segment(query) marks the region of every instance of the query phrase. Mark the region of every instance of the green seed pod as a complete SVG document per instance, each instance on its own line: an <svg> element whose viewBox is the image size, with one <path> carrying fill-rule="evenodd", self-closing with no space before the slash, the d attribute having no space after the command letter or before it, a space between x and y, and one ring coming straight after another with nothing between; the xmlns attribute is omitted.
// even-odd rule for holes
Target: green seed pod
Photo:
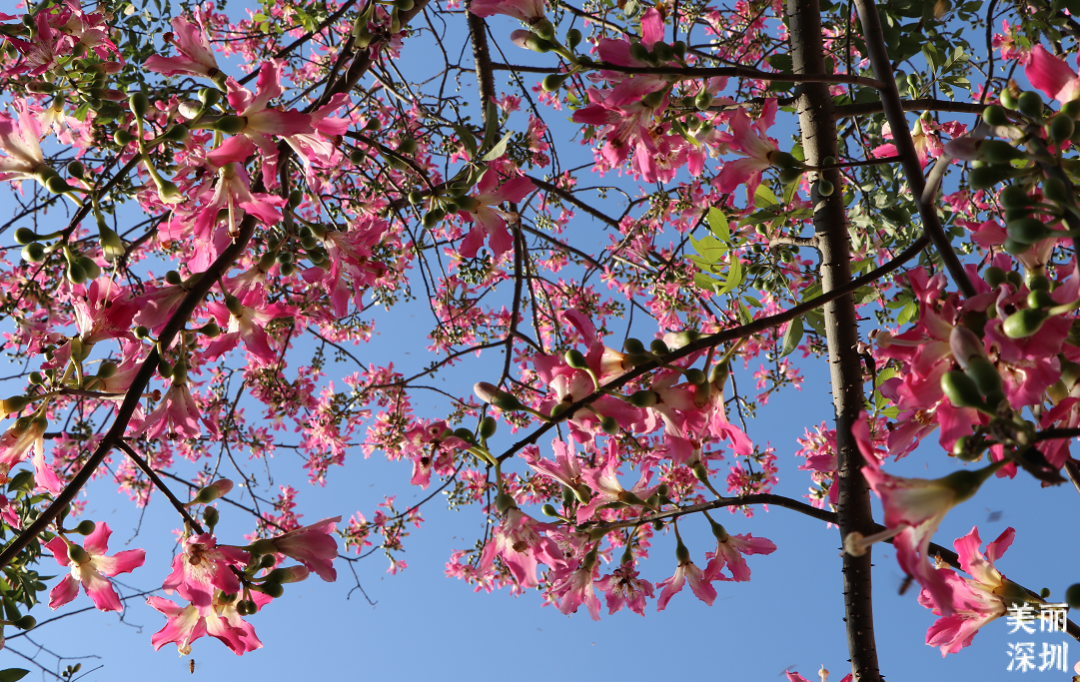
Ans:
<svg viewBox="0 0 1080 682"><path fill-rule="evenodd" d="M439 208L435 208L428 212L427 212L423 218L423 226L427 229L433 229L445 216L445 212Z"/></svg>
<svg viewBox="0 0 1080 682"><path fill-rule="evenodd" d="M648 62L650 57L649 50L643 44L638 41L634 41L630 43L629 49L629 53L632 58L640 62Z"/></svg>
<svg viewBox="0 0 1080 682"><path fill-rule="evenodd" d="M1029 244L1033 245L1042 240L1052 236L1053 232L1045 223L1035 218L1024 218L1022 219L1013 221L1007 224L1006 229L1009 238L1021 244Z"/></svg>
<svg viewBox="0 0 1080 682"><path fill-rule="evenodd" d="M566 42L569 48L572 50L576 48L583 38L581 31L576 28L572 28L567 31L566 38Z"/></svg>
<svg viewBox="0 0 1080 682"><path fill-rule="evenodd" d="M570 349L564 355L564 360L568 366L576 369L587 370L588 366L585 356L579 351L575 349Z"/></svg>
<svg viewBox="0 0 1080 682"><path fill-rule="evenodd" d="M235 135L241 132L247 125L246 119L242 117L231 115L225 115L213 124L212 129L218 132Z"/></svg>
<svg viewBox="0 0 1080 682"><path fill-rule="evenodd" d="M989 105L984 110L983 115L983 119L989 126L1008 126L1010 122L1007 115L1002 107L995 105Z"/></svg>
<svg viewBox="0 0 1080 682"><path fill-rule="evenodd" d="M550 74L542 80L542 87L545 92L554 92L559 90L568 77L566 74Z"/></svg>
<svg viewBox="0 0 1080 682"><path fill-rule="evenodd" d="M516 397L509 393L499 391L493 396L491 400L492 405L504 411L519 411L525 408Z"/></svg>
<svg viewBox="0 0 1080 682"><path fill-rule="evenodd" d="M642 354L646 352L644 345L640 340L629 336L624 343L623 347L626 353L631 355Z"/></svg>
<svg viewBox="0 0 1080 682"><path fill-rule="evenodd" d="M499 513L504 513L508 510L516 507L516 503L512 497L504 492L501 492L496 496L495 505Z"/></svg>
<svg viewBox="0 0 1080 682"><path fill-rule="evenodd" d="M1006 281L1018 291L1023 286L1024 282L1022 275L1016 271L1010 271L1006 273Z"/></svg>
<svg viewBox="0 0 1080 682"><path fill-rule="evenodd" d="M67 172L73 177L81 179L85 176L85 167L80 161L72 161L67 166Z"/></svg>
<svg viewBox="0 0 1080 682"><path fill-rule="evenodd" d="M694 98L694 106L700 111L708 110L712 105L714 96L706 90L704 90Z"/></svg>
<svg viewBox="0 0 1080 682"><path fill-rule="evenodd" d="M1071 203L1073 196L1072 187L1057 177L1049 177L1045 179L1042 187L1044 195L1049 200L1064 204Z"/></svg>
<svg viewBox="0 0 1080 682"><path fill-rule="evenodd" d="M79 256L77 263L83 269L86 274L86 277L91 280L97 279L100 274L100 268L94 260L86 256Z"/></svg>
<svg viewBox="0 0 1080 682"><path fill-rule="evenodd" d="M220 518L218 510L214 507L205 507L203 514L203 520L210 530L212 532L214 528L217 524Z"/></svg>
<svg viewBox="0 0 1080 682"><path fill-rule="evenodd" d="M129 96L128 100L129 108L136 118L141 120L145 118L147 112L150 106L150 103L146 95L141 92L136 92Z"/></svg>
<svg viewBox="0 0 1080 682"><path fill-rule="evenodd" d="M458 208L467 212L474 213L481 207L481 203L477 198L469 196L455 197L455 202Z"/></svg>
<svg viewBox="0 0 1080 682"><path fill-rule="evenodd" d="M1033 203L1031 198L1023 187L1016 185L1009 185L1001 190L998 196L998 200L1005 209L1019 209L1027 207Z"/></svg>
<svg viewBox="0 0 1080 682"><path fill-rule="evenodd" d="M421 203L424 199L424 195L421 191L412 190L408 195L408 200L412 205L416 205Z"/></svg>
<svg viewBox="0 0 1080 682"><path fill-rule="evenodd" d="M198 94L198 98L203 105L208 108L217 104L221 99L221 93L217 88L203 87Z"/></svg>
<svg viewBox="0 0 1080 682"><path fill-rule="evenodd" d="M1005 168L998 166L986 166L979 168L973 168L969 173L968 177L970 188L977 190L984 190L988 189L1010 177L1011 168Z"/></svg>
<svg viewBox="0 0 1080 682"><path fill-rule="evenodd" d="M174 124L164 135L164 139L181 144L187 140L189 133L187 126L180 124Z"/></svg>
<svg viewBox="0 0 1080 682"><path fill-rule="evenodd" d="M22 630L31 630L36 626L37 622L33 616L29 615L25 615L12 622L15 627Z"/></svg>
<svg viewBox="0 0 1080 682"><path fill-rule="evenodd" d="M609 435L613 435L619 432L619 426L615 419L609 416L603 416L600 420L600 424L603 431Z"/></svg>
<svg viewBox="0 0 1080 682"><path fill-rule="evenodd" d="M542 18L531 25L532 31L541 38L552 42L555 38L555 28L551 21L545 18Z"/></svg>
<svg viewBox="0 0 1080 682"><path fill-rule="evenodd" d="M479 431L481 438L486 439L490 438L495 435L497 429L498 423L493 417L487 416L480 422Z"/></svg>
<svg viewBox="0 0 1080 682"><path fill-rule="evenodd" d="M115 362L109 361L103 361L99 366L97 376L104 378L108 378L114 375L118 368L118 366Z"/></svg>
<svg viewBox="0 0 1080 682"><path fill-rule="evenodd" d="M943 375L940 381L942 389L951 404L957 407L985 408L985 404L976 384L968 375L960 371L952 371Z"/></svg>
<svg viewBox="0 0 1080 682"><path fill-rule="evenodd" d="M524 46L530 50L539 53L546 53L556 48L555 44L542 38L534 33L529 33L527 37L524 40Z"/></svg>
<svg viewBox="0 0 1080 682"><path fill-rule="evenodd" d="M29 228L21 227L15 230L14 237L16 242L21 245L28 245L36 242L40 237Z"/></svg>
<svg viewBox="0 0 1080 682"><path fill-rule="evenodd" d="M1050 138L1059 143L1070 138L1073 134L1075 130L1075 125L1074 118L1065 114L1059 113L1052 118L1048 126L1048 131Z"/></svg>
<svg viewBox="0 0 1080 682"><path fill-rule="evenodd" d="M780 182L785 185L788 185L799 181L802 176L804 171L799 168L784 168L778 175ZM820 190L820 184L819 186L819 192Z"/></svg>
<svg viewBox="0 0 1080 682"><path fill-rule="evenodd" d="M290 263L281 264L279 268L279 272L282 277L290 277L295 274L296 268L295 264L290 262Z"/></svg>
<svg viewBox="0 0 1080 682"><path fill-rule="evenodd" d="M671 45L674 56L680 59L684 59L687 50L687 46L685 42L681 40L677 40Z"/></svg>
<svg viewBox="0 0 1080 682"><path fill-rule="evenodd" d="M114 134L113 138L116 143L121 146L126 146L134 139L131 133L123 129L118 129Z"/></svg>
<svg viewBox="0 0 1080 682"><path fill-rule="evenodd" d="M44 184L45 188L50 192L54 194L61 194L69 191L70 187L67 181L58 175L51 175L46 180Z"/></svg>
<svg viewBox="0 0 1080 682"><path fill-rule="evenodd" d="M86 537L95 531L96 525L94 521L90 520L83 520L74 528L75 532Z"/></svg>
<svg viewBox="0 0 1080 682"><path fill-rule="evenodd" d="M85 282L87 278L87 275L84 269L77 264L71 263L67 266L66 276L69 282L73 284L81 284Z"/></svg>
<svg viewBox="0 0 1080 682"><path fill-rule="evenodd" d="M835 190L834 184L830 180L820 179L817 185L819 195L826 197L831 196Z"/></svg>
<svg viewBox="0 0 1080 682"><path fill-rule="evenodd" d="M1007 238L1003 245L1004 250L1011 255L1020 255L1027 252L1032 248L1033 244L1021 243L1009 238Z"/></svg>
<svg viewBox="0 0 1080 682"><path fill-rule="evenodd" d="M650 344L650 351L658 355L667 355L670 351L666 343L660 339L655 339Z"/></svg>
<svg viewBox="0 0 1080 682"><path fill-rule="evenodd" d="M1042 117L1044 104L1042 98L1037 92L1031 91L1026 91L1020 95L1017 101L1017 108L1023 114L1031 118L1038 118Z"/></svg>
<svg viewBox="0 0 1080 682"><path fill-rule="evenodd" d="M1071 609L1080 609L1080 583L1071 585L1066 591L1064 599Z"/></svg>
<svg viewBox="0 0 1080 682"><path fill-rule="evenodd" d="M1053 287L1053 282L1045 274L1033 272L1028 274L1025 281L1030 291L1038 290L1051 291Z"/></svg>
<svg viewBox="0 0 1080 682"><path fill-rule="evenodd" d="M1038 332L1050 315L1047 311L1036 309L1026 309L1015 312L1006 319L1003 324L1003 329L1007 337L1015 339L1030 337Z"/></svg>
<svg viewBox="0 0 1080 682"><path fill-rule="evenodd" d="M407 155L412 155L418 150L418 142L412 137L408 137L401 140L398 146L397 151L402 154Z"/></svg>
<svg viewBox="0 0 1080 682"><path fill-rule="evenodd" d="M666 89L662 89L650 93L642 97L641 101L643 106L652 109L660 108L666 93Z"/></svg>
<svg viewBox="0 0 1080 682"><path fill-rule="evenodd" d="M1029 292L1027 299L1028 308L1043 309L1053 307L1055 303L1050 292L1046 290L1034 290Z"/></svg>
<svg viewBox="0 0 1080 682"><path fill-rule="evenodd" d="M1003 396L1003 384L1002 379L995 366L988 358L977 356L968 359L968 365L965 372L974 382L980 393L989 399ZM997 404L994 400L990 400L991 405Z"/></svg>
<svg viewBox="0 0 1080 682"><path fill-rule="evenodd" d="M990 266L985 269L983 273L983 279L991 288L995 288L1006 281L1006 273L1003 269L996 266Z"/></svg>
<svg viewBox="0 0 1080 682"><path fill-rule="evenodd" d="M467 443L473 443L476 441L472 431L463 427L459 427L452 432L454 436Z"/></svg>
<svg viewBox="0 0 1080 682"><path fill-rule="evenodd" d="M645 389L638 391L630 395L628 400L631 405L640 408L646 408L651 407L657 403L659 396L655 391Z"/></svg>
<svg viewBox="0 0 1080 682"><path fill-rule="evenodd" d="M1002 140L984 140L978 148L981 157L987 161L990 165L1004 165L1013 160L1026 158L1027 156L1023 151Z"/></svg>
<svg viewBox="0 0 1080 682"><path fill-rule="evenodd" d="M674 52L670 45L663 42L658 42L653 45L652 52L654 58L662 64L666 63L672 60L674 56Z"/></svg>
<svg viewBox="0 0 1080 682"><path fill-rule="evenodd" d="M555 507L549 503L543 505L541 510L544 515L550 517L558 517L559 514Z"/></svg>
<svg viewBox="0 0 1080 682"><path fill-rule="evenodd" d="M1051 593L1050 589L1045 587L1040 589L1039 596L1044 600L1050 597Z"/></svg>
<svg viewBox="0 0 1080 682"><path fill-rule="evenodd" d="M697 386L703 386L707 381L707 375L701 370L697 368L691 368L685 372L685 377L688 382Z"/></svg>
<svg viewBox="0 0 1080 682"><path fill-rule="evenodd" d="M351 151L348 157L351 164L357 165L363 162L367 157L366 153L363 149L356 148Z"/></svg>

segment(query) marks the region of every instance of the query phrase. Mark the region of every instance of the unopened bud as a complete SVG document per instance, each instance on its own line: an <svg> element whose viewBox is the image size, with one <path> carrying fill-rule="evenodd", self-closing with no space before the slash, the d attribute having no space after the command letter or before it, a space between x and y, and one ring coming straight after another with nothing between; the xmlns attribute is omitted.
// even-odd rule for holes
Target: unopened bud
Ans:
<svg viewBox="0 0 1080 682"><path fill-rule="evenodd" d="M194 499L194 503L207 504L227 494L233 489L233 481L226 479L220 479L201 489Z"/></svg>
<svg viewBox="0 0 1080 682"><path fill-rule="evenodd" d="M266 582L270 583L285 584L299 582L307 579L309 575L309 569L303 566L294 566L290 567L273 569L266 577Z"/></svg>
<svg viewBox="0 0 1080 682"><path fill-rule="evenodd" d="M70 562L74 564L80 565L90 561L90 556L83 547L75 544L69 544L67 554Z"/></svg>
<svg viewBox="0 0 1080 682"><path fill-rule="evenodd" d="M246 120L242 117L232 115L228 115L221 118L213 124L212 129L218 132L229 134L239 134L247 125Z"/></svg>
<svg viewBox="0 0 1080 682"><path fill-rule="evenodd" d="M75 532L86 537L95 531L96 525L94 521L86 519L80 522L75 528Z"/></svg>

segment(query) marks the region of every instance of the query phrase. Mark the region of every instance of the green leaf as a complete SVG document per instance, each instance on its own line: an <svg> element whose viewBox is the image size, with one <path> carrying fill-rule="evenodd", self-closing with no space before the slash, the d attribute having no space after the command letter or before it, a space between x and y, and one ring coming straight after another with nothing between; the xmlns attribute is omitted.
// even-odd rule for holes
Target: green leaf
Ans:
<svg viewBox="0 0 1080 682"><path fill-rule="evenodd" d="M711 277L705 273L699 272L694 275L693 280L696 286L710 292L714 292L716 281Z"/></svg>
<svg viewBox="0 0 1080 682"><path fill-rule="evenodd" d="M457 124L453 124L452 126L459 139L465 147L468 156L470 160L474 158L477 152L477 143L475 138L471 131L465 126Z"/></svg>
<svg viewBox="0 0 1080 682"><path fill-rule="evenodd" d="M11 668L0 671L0 682L15 682L30 674L28 670L16 668Z"/></svg>
<svg viewBox="0 0 1080 682"><path fill-rule="evenodd" d="M711 231L724 243L728 243L731 239L728 220L726 216L722 211L715 207L710 207L707 216L707 221Z"/></svg>
<svg viewBox="0 0 1080 682"><path fill-rule="evenodd" d="M730 261L730 266L726 276L724 286L716 293L719 295L724 295L733 291L743 281L743 271L742 266L737 254L732 254Z"/></svg>
<svg viewBox="0 0 1080 682"><path fill-rule="evenodd" d="M802 317L796 317L789 325L783 337L782 345L781 358L790 354L798 347L804 332Z"/></svg>
<svg viewBox="0 0 1080 682"><path fill-rule="evenodd" d="M482 161L489 162L493 161L503 156L506 151L508 143L515 131L508 131L506 135L485 154L481 158Z"/></svg>
<svg viewBox="0 0 1080 682"><path fill-rule="evenodd" d="M695 250L706 260L711 264L714 264L728 252L728 245L712 236L706 236L699 241L691 235L690 239Z"/></svg>
<svg viewBox="0 0 1080 682"><path fill-rule="evenodd" d="M498 133L499 121L497 106L492 102L488 102L485 112L485 122L484 137L480 148L486 148L494 142Z"/></svg>
<svg viewBox="0 0 1080 682"><path fill-rule="evenodd" d="M779 205L779 201L773 192L765 184L760 184L755 192L755 206L758 208L764 208L775 205Z"/></svg>

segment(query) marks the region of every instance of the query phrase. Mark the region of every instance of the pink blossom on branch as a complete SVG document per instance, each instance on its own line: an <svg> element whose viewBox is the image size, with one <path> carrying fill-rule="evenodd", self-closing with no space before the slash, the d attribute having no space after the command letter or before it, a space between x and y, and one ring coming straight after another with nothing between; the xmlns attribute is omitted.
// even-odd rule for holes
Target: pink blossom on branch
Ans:
<svg viewBox="0 0 1080 682"><path fill-rule="evenodd" d="M111 530L105 522L99 522L87 537L82 548L59 536L46 543L45 547L51 551L61 567L70 567L70 573L51 590L49 606L54 610L73 600L77 594L79 584L100 611L123 611L123 606L111 583L106 578L129 572L143 565L145 558L145 551L141 549L125 550L113 556L106 556Z"/></svg>

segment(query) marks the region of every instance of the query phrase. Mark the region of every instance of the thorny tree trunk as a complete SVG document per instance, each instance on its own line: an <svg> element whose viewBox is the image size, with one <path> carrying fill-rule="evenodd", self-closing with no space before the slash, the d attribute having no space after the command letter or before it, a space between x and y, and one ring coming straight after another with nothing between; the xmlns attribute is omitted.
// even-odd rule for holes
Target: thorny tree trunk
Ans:
<svg viewBox="0 0 1080 682"><path fill-rule="evenodd" d="M851 427L864 405L861 359L857 351L858 338L857 319L853 298L849 295L826 305L824 311L836 423L839 491L838 514L841 537L853 531L871 534L872 519L868 486L860 471L861 458L851 433ZM873 626L871 583L871 556L869 552L863 557L843 556L845 612L850 658L855 682L876 682L880 680ZM830 180L836 189L829 197L819 195L817 182L813 183L814 226L821 258L820 270L823 290L827 292L851 281L850 250L840 173L834 168L816 175L818 180ZM807 82L797 89L797 104L806 163L818 167L826 157L838 158L836 120L828 84ZM818 0L787 0L794 72L808 74L826 74Z"/></svg>

